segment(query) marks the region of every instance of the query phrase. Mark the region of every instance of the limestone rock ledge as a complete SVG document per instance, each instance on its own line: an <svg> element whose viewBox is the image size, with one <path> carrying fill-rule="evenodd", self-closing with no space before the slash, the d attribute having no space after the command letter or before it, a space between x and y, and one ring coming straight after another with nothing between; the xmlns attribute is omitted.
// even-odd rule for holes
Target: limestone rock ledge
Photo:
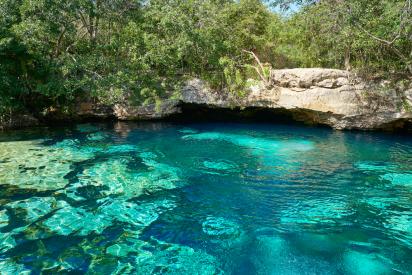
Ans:
<svg viewBox="0 0 412 275"><path fill-rule="evenodd" d="M336 129L356 129L367 130L405 128L412 132L412 87L399 89L391 87L386 83L368 83L358 78L353 74L342 70L315 68L307 69L294 69L272 70L269 82L266 86L258 82L251 82L246 96L241 97L228 91L220 91L211 89L205 82L199 79L194 79L187 81L182 90L180 99L165 99L160 102L143 106L129 105L127 99L120 103L113 106L109 106L90 101L81 101L76 104L73 116L61 118L68 120L90 118L100 119L113 118L121 120L145 120L162 119L173 115L182 113L183 104L199 105L213 109L219 108L230 109L251 109L255 108L273 110L273 116L280 114L287 114L295 120L310 124L326 125ZM0 128L16 128L38 125L39 121L31 115L26 114L12 116L12 120L0 121ZM52 119L57 116L55 114L51 114Z"/></svg>
<svg viewBox="0 0 412 275"><path fill-rule="evenodd" d="M94 103L84 103L78 104L76 113L79 117L114 118L121 120L149 120L165 118L182 112L181 106L185 104L199 105L213 109L219 108L234 109L256 108L274 110L273 116L276 116L276 111L282 114L289 114L293 119L309 124L315 124L327 125L336 129L357 129L366 130L403 128L412 126L412 87L401 90L387 87L386 83L367 83L347 71L331 69L313 68L309 69L294 69L272 70L269 87L257 82L249 86L247 95L242 98L231 92L213 90L203 81L199 79L194 79L187 81L182 90L180 99L165 99L157 104L142 106L135 106L128 104L126 98L123 103L112 106L104 106Z"/></svg>
<svg viewBox="0 0 412 275"><path fill-rule="evenodd" d="M150 104L145 106L131 106L127 104L116 104L113 108L113 112L114 116L120 120L146 120L161 119L168 116L178 113L180 113L179 100L165 100L158 105L154 104Z"/></svg>
<svg viewBox="0 0 412 275"><path fill-rule="evenodd" d="M412 88L405 91L398 91L393 88L385 87L384 83L376 84L366 83L347 71L331 69L293 69L273 70L271 76L271 84L270 89L259 84L250 87L250 93L244 98L239 98L232 94L223 92L212 91L203 81L196 79L189 81L182 91L182 102L186 103L206 105L215 108L251 108L255 107L281 110L290 113L295 119L306 123L327 125L336 129L360 129L364 130L379 129L401 128L405 125L412 122Z"/></svg>

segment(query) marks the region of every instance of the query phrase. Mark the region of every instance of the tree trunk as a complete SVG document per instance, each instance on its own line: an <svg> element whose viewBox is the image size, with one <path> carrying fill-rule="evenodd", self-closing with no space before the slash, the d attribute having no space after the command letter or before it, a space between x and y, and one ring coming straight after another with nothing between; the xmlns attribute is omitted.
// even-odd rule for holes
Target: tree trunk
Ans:
<svg viewBox="0 0 412 275"><path fill-rule="evenodd" d="M346 47L345 51L344 62L345 70L350 71L351 71L352 68L350 62L351 64L351 60L350 47Z"/></svg>

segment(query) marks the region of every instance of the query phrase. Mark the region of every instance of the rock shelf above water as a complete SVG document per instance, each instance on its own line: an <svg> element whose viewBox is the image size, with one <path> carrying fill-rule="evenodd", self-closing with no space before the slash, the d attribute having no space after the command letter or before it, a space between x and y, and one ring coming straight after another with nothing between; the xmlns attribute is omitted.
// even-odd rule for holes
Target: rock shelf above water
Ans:
<svg viewBox="0 0 412 275"><path fill-rule="evenodd" d="M199 79L190 79L183 87L180 99L164 99L160 105L132 106L126 102L109 107L109 108L91 104L80 104L77 111L80 116L102 117L102 115L114 117L121 120L140 120L163 119L177 114L186 115L184 105L191 105L203 107L211 112L216 112L220 109L234 110L239 113L246 109L270 110L274 112L267 114L275 120L277 116L288 116L293 120L315 125L326 125L336 129L358 129L363 130L411 128L412 118L412 89L399 91L383 83L369 83L346 71L333 69L313 68L309 69L294 69L272 70L269 88L261 83L255 82L249 85L247 96L241 97L229 92L213 90L203 81Z"/></svg>
<svg viewBox="0 0 412 275"><path fill-rule="evenodd" d="M396 88L385 82L372 82L361 79L354 74L344 70L317 68L292 69L272 70L269 84L265 85L258 81L250 81L246 88L246 95L242 96L223 90L212 89L205 81L196 78L188 80L183 86L179 97L165 98L155 104L139 105L133 104L126 97L123 102L108 106L94 101L81 100L76 104L73 115L65 119L103 119L112 118L120 120L154 120L176 118L193 119L193 113L200 113L200 117L214 117L231 119L230 114L239 117L264 116L266 120L276 121L283 120L286 116L289 121L297 121L312 125L322 125L341 130L351 129L364 130L405 130L409 132L412 130L412 88ZM6 125L0 125L0 129L34 126L40 122L30 115L20 119L17 115L12 122ZM52 115L45 120L55 120Z"/></svg>

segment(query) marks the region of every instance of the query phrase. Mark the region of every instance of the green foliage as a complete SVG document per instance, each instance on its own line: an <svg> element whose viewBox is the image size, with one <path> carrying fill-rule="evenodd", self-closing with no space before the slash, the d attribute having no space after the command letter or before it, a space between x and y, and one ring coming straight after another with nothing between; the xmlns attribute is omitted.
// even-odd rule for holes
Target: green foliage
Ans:
<svg viewBox="0 0 412 275"><path fill-rule="evenodd" d="M229 58L230 57L224 57L220 58L219 63L223 69L224 79L227 88L229 92L234 93L239 96L241 97L245 95L245 87L246 83L245 76L243 72L239 67L239 66L234 60Z"/></svg>
<svg viewBox="0 0 412 275"><path fill-rule="evenodd" d="M112 104L128 98L135 104L158 104L165 98L176 98L182 82L189 77L200 77L210 82L212 86L241 95L245 95L247 79L259 80L268 78L270 68L300 67L320 67L351 68L373 76L394 73L401 76L412 71L412 32L411 9L406 6L406 0L314 1L275 0L269 2L286 7L291 4L301 5L298 10L287 16L278 15L265 6L268 1L252 0L149 0L0 0L0 114L9 114L12 110L28 109L33 112L39 112L50 107L67 108L79 97L95 99L107 104ZM263 70L258 71L257 60L246 52L253 52L261 61Z"/></svg>
<svg viewBox="0 0 412 275"><path fill-rule="evenodd" d="M344 1L332 0L318 1L310 0L306 1L276 0L275 4L286 6L292 4L304 4L300 10L285 20L285 31L281 33L282 41L280 50L292 60L292 64L296 66L318 67L329 67L353 69L362 73L366 76L398 75L412 75L412 8L408 0L350 0Z"/></svg>

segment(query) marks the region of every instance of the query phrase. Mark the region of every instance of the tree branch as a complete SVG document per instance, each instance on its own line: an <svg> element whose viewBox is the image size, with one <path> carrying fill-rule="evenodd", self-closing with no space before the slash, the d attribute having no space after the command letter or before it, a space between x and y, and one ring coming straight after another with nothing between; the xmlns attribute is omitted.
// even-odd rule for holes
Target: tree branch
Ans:
<svg viewBox="0 0 412 275"><path fill-rule="evenodd" d="M254 58L257 63L259 67L254 66L250 65L248 65L255 69L262 81L264 82L265 86L269 86L270 82L264 75L265 69L264 67L257 56L253 51L243 50L242 51L249 54Z"/></svg>

